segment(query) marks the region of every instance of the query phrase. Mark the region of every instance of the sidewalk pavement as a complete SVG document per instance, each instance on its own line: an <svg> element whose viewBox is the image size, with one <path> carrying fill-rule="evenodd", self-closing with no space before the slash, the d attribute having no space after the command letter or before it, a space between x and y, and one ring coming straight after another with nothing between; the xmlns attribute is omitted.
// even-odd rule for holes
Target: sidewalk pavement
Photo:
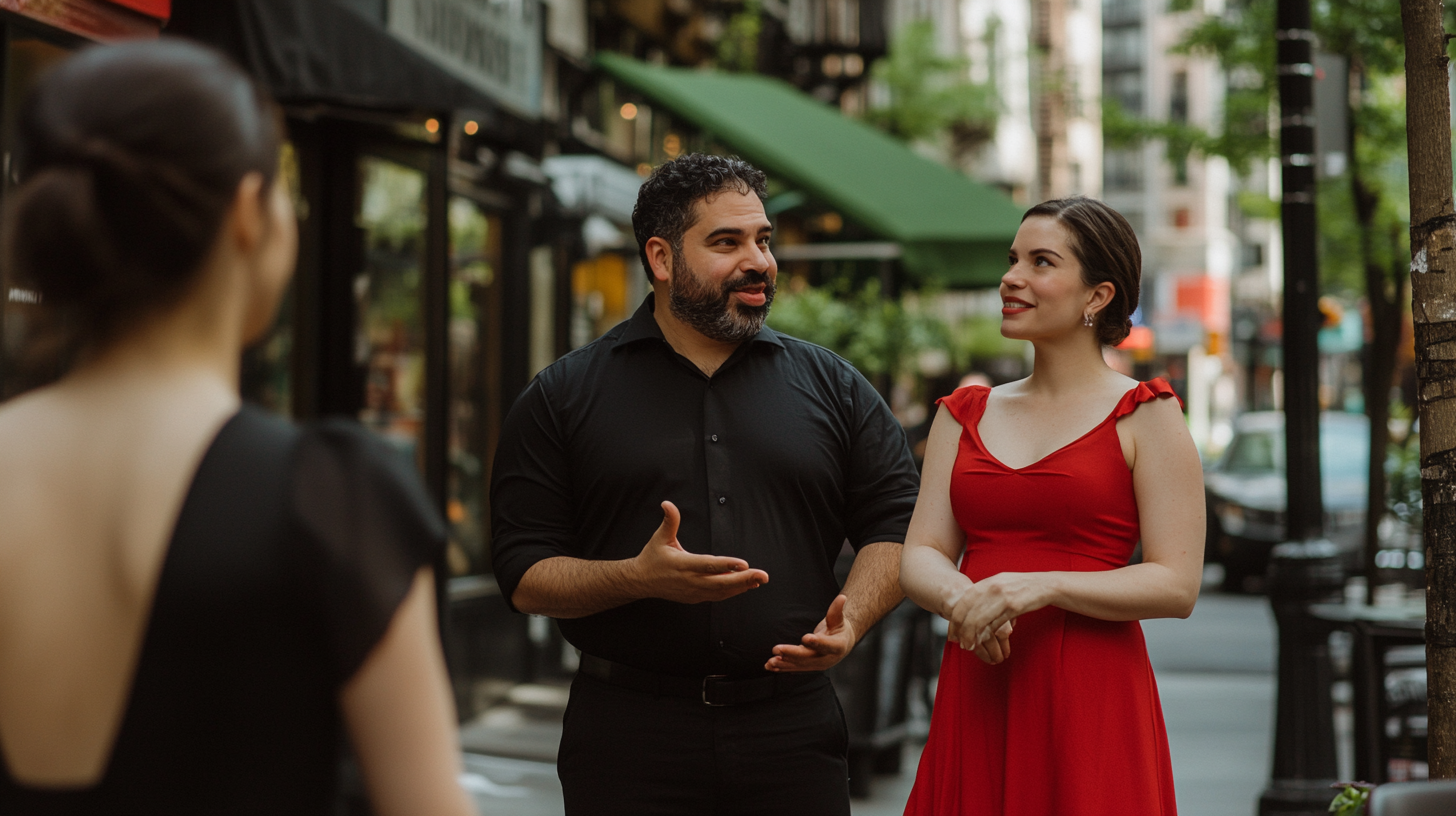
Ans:
<svg viewBox="0 0 1456 816"><path fill-rule="evenodd" d="M1274 716L1276 629L1266 598L1259 596L1229 596L1205 591L1190 619L1145 621L1143 626L1160 691L1169 738L1180 816L1252 816L1270 774Z"/></svg>
<svg viewBox="0 0 1456 816"><path fill-rule="evenodd" d="M1265 598L1254 596L1230 596L1206 591L1190 619L1146 621L1143 626L1159 687L1170 744L1180 816L1251 816L1269 774L1273 716L1275 627ZM467 769L465 784L475 793L482 812L491 816L533 816L562 813L561 794L553 765L566 689L558 686L518 686L507 699L461 729ZM908 744L901 775L877 778L871 798L853 801L852 816L901 816L912 782L922 746Z"/></svg>

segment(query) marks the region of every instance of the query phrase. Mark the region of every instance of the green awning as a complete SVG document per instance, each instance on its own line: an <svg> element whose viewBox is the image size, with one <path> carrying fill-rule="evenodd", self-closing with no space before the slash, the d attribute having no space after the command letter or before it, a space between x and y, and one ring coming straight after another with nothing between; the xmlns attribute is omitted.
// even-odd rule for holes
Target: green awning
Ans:
<svg viewBox="0 0 1456 816"><path fill-rule="evenodd" d="M848 117L781 81L761 76L652 66L620 55L602 52L596 63L616 80L632 88L677 117L692 123L755 165L846 215L882 238L900 243L904 266L915 276L961 287L995 286L1004 270L1006 253L1020 222L1021 211L1006 195L919 155L880 131Z"/></svg>

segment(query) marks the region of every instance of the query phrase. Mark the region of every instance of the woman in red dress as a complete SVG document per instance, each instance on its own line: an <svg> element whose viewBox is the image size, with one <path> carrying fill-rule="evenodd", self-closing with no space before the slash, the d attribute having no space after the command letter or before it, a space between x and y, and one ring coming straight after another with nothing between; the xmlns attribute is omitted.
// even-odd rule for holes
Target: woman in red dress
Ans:
<svg viewBox="0 0 1456 816"><path fill-rule="evenodd" d="M901 578L907 596L950 622L931 730L906 812L918 816L1173 816L1176 810L1170 760L1158 695L1138 619L1189 616L1200 588L1205 511L1199 458L1172 390L1161 378L1142 384L1107 367L1101 349L1126 337L1138 298L1141 259L1135 235L1123 216L1096 200L1073 198L1042 203L1025 214L1001 282L1004 336L1032 341L1036 357L1031 377L991 389L970 385L944 399L929 436L921 491L904 549ZM1128 565L1137 542L1144 548L1141 563Z"/></svg>

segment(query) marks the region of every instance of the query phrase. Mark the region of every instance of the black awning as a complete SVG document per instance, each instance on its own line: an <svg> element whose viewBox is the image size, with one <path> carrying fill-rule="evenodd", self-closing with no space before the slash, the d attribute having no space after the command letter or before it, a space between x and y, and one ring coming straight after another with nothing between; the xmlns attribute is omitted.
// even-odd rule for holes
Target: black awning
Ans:
<svg viewBox="0 0 1456 816"><path fill-rule="evenodd" d="M503 111L488 95L465 83L393 37L376 22L333 0L173 0L171 18L164 33L196 39L229 54L279 101L287 103L322 103L378 109L446 112L463 109L494 113Z"/></svg>

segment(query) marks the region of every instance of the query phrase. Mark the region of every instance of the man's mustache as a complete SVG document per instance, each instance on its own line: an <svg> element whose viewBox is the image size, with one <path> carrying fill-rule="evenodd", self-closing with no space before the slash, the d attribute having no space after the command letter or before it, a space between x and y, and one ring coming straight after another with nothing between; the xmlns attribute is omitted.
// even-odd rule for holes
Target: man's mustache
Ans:
<svg viewBox="0 0 1456 816"><path fill-rule="evenodd" d="M767 289L775 288L767 273L762 271L748 271L742 277L730 280L724 284L724 292L728 293L762 285Z"/></svg>

